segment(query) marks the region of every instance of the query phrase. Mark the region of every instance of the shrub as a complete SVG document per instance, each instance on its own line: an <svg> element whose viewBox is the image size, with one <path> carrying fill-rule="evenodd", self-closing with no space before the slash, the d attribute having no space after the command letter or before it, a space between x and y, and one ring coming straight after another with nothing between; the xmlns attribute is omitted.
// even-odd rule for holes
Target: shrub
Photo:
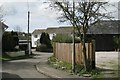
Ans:
<svg viewBox="0 0 120 80"><path fill-rule="evenodd" d="M36 51L45 52L52 52L53 51L52 48L48 48L45 44L40 44L42 45L37 46Z"/></svg>
<svg viewBox="0 0 120 80"><path fill-rule="evenodd" d="M73 41L73 40L72 36L65 35L61 34L56 34L58 35L54 36L52 41L54 42L65 43L72 43ZM77 38L75 38L75 42L78 43L81 41Z"/></svg>
<svg viewBox="0 0 120 80"><path fill-rule="evenodd" d="M48 33L43 32L41 35L40 39L40 43L45 45L49 48L53 47L51 45L51 41Z"/></svg>
<svg viewBox="0 0 120 80"><path fill-rule="evenodd" d="M116 49L120 49L120 38L115 38L113 39L114 43L114 48Z"/></svg>
<svg viewBox="0 0 120 80"><path fill-rule="evenodd" d="M72 41L72 37L70 36L65 35L61 34L56 34L58 35L54 36L52 41L54 42L65 43L71 43Z"/></svg>
<svg viewBox="0 0 120 80"><path fill-rule="evenodd" d="M27 50L28 45L24 44L26 45L19 45L19 49L22 50Z"/></svg>
<svg viewBox="0 0 120 80"><path fill-rule="evenodd" d="M19 45L18 44L18 40L19 41L17 33L12 31L13 32L6 32L3 34L2 41L2 51L5 52L10 51L14 51L15 50L15 46Z"/></svg>

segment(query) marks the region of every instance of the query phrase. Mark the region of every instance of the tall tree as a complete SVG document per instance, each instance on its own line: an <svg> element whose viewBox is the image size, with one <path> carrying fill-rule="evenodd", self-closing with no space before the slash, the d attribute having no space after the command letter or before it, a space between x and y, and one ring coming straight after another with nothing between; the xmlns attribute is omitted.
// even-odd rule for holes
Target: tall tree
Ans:
<svg viewBox="0 0 120 80"><path fill-rule="evenodd" d="M21 27L17 25L17 26L14 27L14 31L18 32L18 33L22 32L22 27Z"/></svg>
<svg viewBox="0 0 120 80"><path fill-rule="evenodd" d="M18 34L17 33L12 31L13 32L6 32L3 34L2 41L2 48L3 52L10 51L14 51L15 50L15 46L17 46L19 41Z"/></svg>
<svg viewBox="0 0 120 80"><path fill-rule="evenodd" d="M64 22L68 21L77 28L77 30L79 34L79 36L81 40L83 47L83 51L84 63L84 67L87 72L89 70L88 59L87 61L86 50L85 44L86 40L86 34L90 27L97 23L101 20L107 18L107 19L111 19L113 17L108 16L108 13L104 13L102 12L106 12L105 4L106 6L107 4L107 2L88 2L84 1L80 2L75 2L75 9L73 13L73 11L72 2L68 1L60 2L57 0L56 1L50 0L54 3L51 6L62 12L62 16L60 17L59 18L60 22ZM73 18L74 16L74 20Z"/></svg>
<svg viewBox="0 0 120 80"><path fill-rule="evenodd" d="M51 45L51 41L48 33L43 32L41 35L40 39L40 43L43 44L44 44L49 48L53 47Z"/></svg>

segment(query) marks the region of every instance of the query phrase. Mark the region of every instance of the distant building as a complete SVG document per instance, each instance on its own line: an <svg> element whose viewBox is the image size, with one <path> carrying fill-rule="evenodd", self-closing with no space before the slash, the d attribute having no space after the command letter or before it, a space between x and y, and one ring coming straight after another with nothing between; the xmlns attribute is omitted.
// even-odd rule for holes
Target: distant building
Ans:
<svg viewBox="0 0 120 80"><path fill-rule="evenodd" d="M40 42L38 40L40 39L42 32L45 32L49 34L50 38L51 41L54 35L55 36L57 34L64 34L71 35L72 31L72 28L70 27L55 27L57 28L53 28L41 29L37 29L32 32L31 37L32 43L32 47L36 47L38 42Z"/></svg>
<svg viewBox="0 0 120 80"><path fill-rule="evenodd" d="M120 45L116 45L114 41L115 37L116 39L120 39L120 20L116 20L110 21L111 20L106 20L104 21L100 21L102 22L98 23L91 27L90 28L88 32L89 35L94 34L95 35L96 51L110 51L113 50L111 51L115 50L115 46L120 49Z"/></svg>
<svg viewBox="0 0 120 80"><path fill-rule="evenodd" d="M2 32L3 33L8 27L6 24L0 21L0 32Z"/></svg>
<svg viewBox="0 0 120 80"><path fill-rule="evenodd" d="M19 40L19 48L22 50L26 50L28 46L28 34L24 32L17 32ZM31 33L29 33L29 41L31 44Z"/></svg>
<svg viewBox="0 0 120 80"><path fill-rule="evenodd" d="M115 45L113 41L114 38L120 38L120 30L119 32L120 28L120 20L116 20L112 21L108 20L103 20L105 21L101 21L93 26L91 26L87 33L87 37L93 36L93 35L95 36L96 46L96 50L98 51L113 50L114 50L114 45ZM67 26L69 27L61 27L53 28L41 29L37 29L33 31L31 35L33 36L31 36L32 40L31 38L32 42L32 47L36 47L39 39L40 39L41 33L43 32L47 32L49 34L51 41L53 37L53 36L60 33L60 34L64 34L71 35L72 33L73 27Z"/></svg>

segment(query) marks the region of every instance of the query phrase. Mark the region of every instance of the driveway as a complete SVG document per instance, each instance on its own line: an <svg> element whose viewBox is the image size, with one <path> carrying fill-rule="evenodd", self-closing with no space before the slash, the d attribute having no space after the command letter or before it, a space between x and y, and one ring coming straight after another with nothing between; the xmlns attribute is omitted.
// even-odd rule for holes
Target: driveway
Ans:
<svg viewBox="0 0 120 80"><path fill-rule="evenodd" d="M3 77L8 78L17 78L15 77L24 78L48 78L48 76L46 76L42 74L41 74L38 72L37 71L35 67L35 63L36 64L41 61L42 62L46 61L48 57L49 57L53 54L51 53L46 53L36 52L32 52L37 55L32 58L28 59L15 60L3 62L2 67ZM14 76L9 76L12 75Z"/></svg>
<svg viewBox="0 0 120 80"><path fill-rule="evenodd" d="M120 52L97 52L95 53L96 57L95 55L96 59L96 66L102 68L107 69L118 70L118 54L120 54Z"/></svg>

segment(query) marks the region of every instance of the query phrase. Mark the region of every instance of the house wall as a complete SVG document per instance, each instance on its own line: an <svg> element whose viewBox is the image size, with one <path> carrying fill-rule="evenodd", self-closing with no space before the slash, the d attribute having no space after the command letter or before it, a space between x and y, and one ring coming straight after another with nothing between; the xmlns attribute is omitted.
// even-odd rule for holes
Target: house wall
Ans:
<svg viewBox="0 0 120 80"><path fill-rule="evenodd" d="M41 35L42 34L32 34L31 39L32 37L31 41L32 39L32 47L37 47L37 40L40 39ZM53 36L57 35L54 33L48 33L51 41L53 38ZM33 37L36 35L37 35L37 38Z"/></svg>
<svg viewBox="0 0 120 80"><path fill-rule="evenodd" d="M40 39L41 35L42 34L32 34L31 39L32 37L31 41L32 39L32 47L37 47L37 40ZM37 35L37 38L35 38L35 35Z"/></svg>
<svg viewBox="0 0 120 80"><path fill-rule="evenodd" d="M54 33L49 33L50 40L54 39L53 38L53 36L57 35Z"/></svg>

